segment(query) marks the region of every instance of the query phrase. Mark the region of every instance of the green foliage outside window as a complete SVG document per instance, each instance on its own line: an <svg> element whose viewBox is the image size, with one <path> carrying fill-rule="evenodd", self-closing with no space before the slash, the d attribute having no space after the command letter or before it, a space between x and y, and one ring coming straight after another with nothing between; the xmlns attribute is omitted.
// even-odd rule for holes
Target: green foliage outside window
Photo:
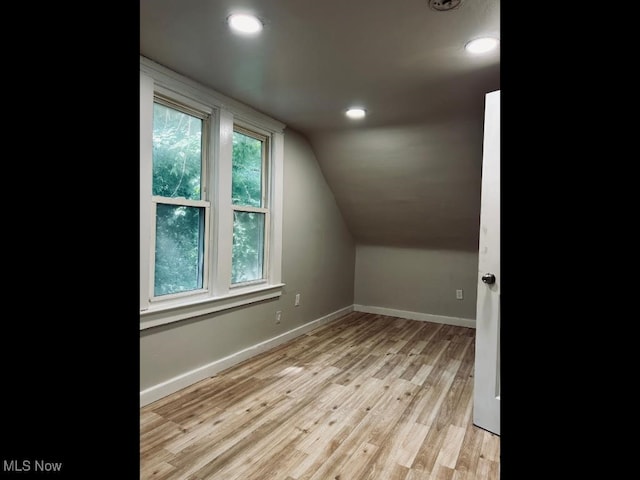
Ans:
<svg viewBox="0 0 640 480"><path fill-rule="evenodd" d="M260 279L263 277L265 213L234 211L234 221L232 262L232 284ZM232 176L232 203L239 206L262 207L263 141L236 131L233 135Z"/></svg>
<svg viewBox="0 0 640 480"><path fill-rule="evenodd" d="M175 198L180 197L193 200L200 200L202 164L202 139L203 120L154 102L153 135L153 195Z"/></svg>
<svg viewBox="0 0 640 480"><path fill-rule="evenodd" d="M153 144L152 193L157 196L201 200L203 153L202 141L204 120L154 101L153 132ZM204 220L204 207L170 205L159 203L157 207L154 293L157 296L203 288ZM232 259L232 284L263 278L265 213L234 211L234 220ZM263 171L263 141L235 131L233 137L232 172L232 203L237 206L263 207L262 175Z"/></svg>
<svg viewBox="0 0 640 480"><path fill-rule="evenodd" d="M153 174L152 191L154 195L173 198L200 200L202 165L202 138L203 120L158 103L154 103L153 132ZM202 260L204 244L203 228L204 224L204 209L196 207L157 204L154 294L157 296L202 288Z"/></svg>
<svg viewBox="0 0 640 480"><path fill-rule="evenodd" d="M234 131L233 138L232 169L232 203L235 205L240 205L256 207L262 207L262 141L244 134Z"/></svg>
<svg viewBox="0 0 640 480"><path fill-rule="evenodd" d="M204 221L202 208L158 204L156 219L156 255L154 293L157 296L202 288L202 268L203 240L202 236Z"/></svg>
<svg viewBox="0 0 640 480"><path fill-rule="evenodd" d="M264 276L263 274L264 233L265 221L265 214L254 212L244 212L234 211L234 218L233 242L232 261L232 284L260 279Z"/></svg>

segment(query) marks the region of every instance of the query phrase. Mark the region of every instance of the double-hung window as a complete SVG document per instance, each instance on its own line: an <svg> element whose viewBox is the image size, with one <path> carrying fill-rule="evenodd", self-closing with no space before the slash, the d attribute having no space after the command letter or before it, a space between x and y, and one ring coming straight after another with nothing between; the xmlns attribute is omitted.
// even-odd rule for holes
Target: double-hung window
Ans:
<svg viewBox="0 0 640 480"><path fill-rule="evenodd" d="M207 286L208 230L211 208L205 194L207 190L207 143L209 119L208 115L156 96L153 106L152 226L154 223L151 248L153 287L151 299L201 290Z"/></svg>
<svg viewBox="0 0 640 480"><path fill-rule="evenodd" d="M248 282L262 281L266 272L265 263L266 259L265 252L268 247L268 240L264 233L269 231L269 212L267 198L268 190L264 180L268 162L268 138L253 131L236 126L233 133L232 177L233 232L232 271L232 284L236 285Z"/></svg>
<svg viewBox="0 0 640 480"><path fill-rule="evenodd" d="M240 306L281 295L283 285L281 281L283 144L282 124L141 57L140 122L140 308L142 329Z"/></svg>

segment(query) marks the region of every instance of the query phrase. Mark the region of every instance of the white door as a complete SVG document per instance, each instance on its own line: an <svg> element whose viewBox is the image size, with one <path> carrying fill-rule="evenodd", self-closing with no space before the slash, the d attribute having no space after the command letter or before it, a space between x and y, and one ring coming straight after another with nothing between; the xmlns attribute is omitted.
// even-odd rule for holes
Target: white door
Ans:
<svg viewBox="0 0 640 480"><path fill-rule="evenodd" d="M476 315L476 339L473 423L481 428L500 435L500 287L501 283L500 268L500 90L486 94L485 103L485 116L483 154L479 250L478 281Z"/></svg>

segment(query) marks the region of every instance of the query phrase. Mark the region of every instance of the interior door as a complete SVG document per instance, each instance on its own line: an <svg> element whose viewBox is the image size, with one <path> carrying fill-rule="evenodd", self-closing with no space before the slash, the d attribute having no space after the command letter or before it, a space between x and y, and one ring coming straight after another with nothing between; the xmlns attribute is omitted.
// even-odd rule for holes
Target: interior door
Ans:
<svg viewBox="0 0 640 480"><path fill-rule="evenodd" d="M473 423L481 428L500 435L500 287L501 283L500 268L500 90L486 94L481 195L481 207L479 241L478 281L476 315L476 340Z"/></svg>

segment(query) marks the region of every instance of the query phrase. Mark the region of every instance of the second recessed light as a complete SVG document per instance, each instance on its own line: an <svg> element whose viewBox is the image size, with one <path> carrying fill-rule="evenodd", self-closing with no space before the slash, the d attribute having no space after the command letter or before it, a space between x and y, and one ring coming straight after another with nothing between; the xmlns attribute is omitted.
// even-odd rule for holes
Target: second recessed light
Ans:
<svg viewBox="0 0 640 480"><path fill-rule="evenodd" d="M239 33L246 34L251 34L256 33L262 30L263 26L262 22L254 16L245 14L233 14L228 17L228 23L231 28L235 31Z"/></svg>
<svg viewBox="0 0 640 480"><path fill-rule="evenodd" d="M498 46L499 42L498 38L488 37L483 38L478 38L471 41L466 44L465 48L468 52L476 54L485 53L490 51L494 49Z"/></svg>
<svg viewBox="0 0 640 480"><path fill-rule="evenodd" d="M345 113L349 118L355 119L359 119L365 117L366 113L366 111L362 108L358 107L354 107L347 110Z"/></svg>

